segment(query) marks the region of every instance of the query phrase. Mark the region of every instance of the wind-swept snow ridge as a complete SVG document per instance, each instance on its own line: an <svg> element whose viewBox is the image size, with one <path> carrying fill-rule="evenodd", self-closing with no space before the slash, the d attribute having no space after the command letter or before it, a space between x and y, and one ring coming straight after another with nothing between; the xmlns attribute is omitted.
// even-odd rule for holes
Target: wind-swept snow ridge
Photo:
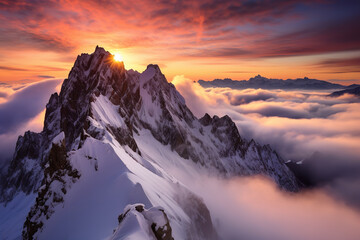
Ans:
<svg viewBox="0 0 360 240"><path fill-rule="evenodd" d="M296 179L280 157L267 145L263 147L251 139L250 143L241 137L235 124L228 116L220 117L206 115L198 120L187 107L184 99L172 84L168 82L157 65L149 65L142 74L132 70L125 70L123 62L114 62L111 54L98 46L93 54L83 54L78 57L68 77L63 83L60 94L53 94L47 104L44 128L41 133L28 132L18 140L15 153L7 177L8 181L2 187L1 201L6 205L26 194L30 194L33 205L26 218L22 220L24 224L22 236L28 239L121 239L141 236L152 239L217 239L217 234L213 226L209 211L201 199L192 192L178 179L170 173L170 169L196 174L199 170L222 177L261 174L271 177L281 188L291 191L297 191L299 187ZM9 232L8 239L18 237ZM123 214L123 221L118 221L119 214ZM135 208L141 206L142 212Z"/></svg>

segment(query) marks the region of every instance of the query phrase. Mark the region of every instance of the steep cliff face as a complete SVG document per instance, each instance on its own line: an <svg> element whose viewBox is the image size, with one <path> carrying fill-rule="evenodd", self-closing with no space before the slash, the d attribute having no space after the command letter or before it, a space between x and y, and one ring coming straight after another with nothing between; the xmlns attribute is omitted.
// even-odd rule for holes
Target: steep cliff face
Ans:
<svg viewBox="0 0 360 240"><path fill-rule="evenodd" d="M41 181L41 160L42 156L41 147L43 143L42 135L28 131L24 135L19 137L16 146L14 156L12 160L8 169L8 173L4 180L5 180L2 184L0 200L6 203L11 200L18 191L21 191L27 194L36 191L39 186L39 181Z"/></svg>
<svg viewBox="0 0 360 240"><path fill-rule="evenodd" d="M44 176L41 183L41 187L37 190L38 194L35 201L35 205L31 209L24 224L23 235L23 239L33 239L35 234L44 226L44 220L49 219L54 212L54 206L64 202L64 196L71 185L77 181L80 177L78 170L72 168L67 155L64 132L62 132L53 139L46 161L44 168L43 175Z"/></svg>
<svg viewBox="0 0 360 240"><path fill-rule="evenodd" d="M26 194L35 193L34 203L24 222L23 231L23 238L56 239L66 238L70 233L73 239L98 239L111 235L111 229L115 228L113 221L128 204L140 203L149 208L160 206L166 223L152 232L156 239L209 239L217 237L208 211L202 200L189 190L177 179L169 174L168 168L178 167L180 172L191 168L204 170L223 177L243 175L263 174L274 179L281 188L291 191L297 191L299 187L296 179L280 157L268 146L262 146L253 141L248 142L240 136L237 127L228 116L220 117L206 115L198 120L187 107L185 101L172 84L168 82L157 65L151 65L141 74L132 70L125 70L123 62L115 62L112 55L98 46L93 54L83 54L78 57L68 77L63 83L60 94L53 94L47 105L43 132L39 133L26 132L17 142L16 150L2 189L1 201L7 204L22 192ZM64 222L79 221L79 228ZM123 232L120 224L116 234ZM144 216L132 211L139 219ZM96 231L85 231L97 226ZM87 210L80 203L86 202Z"/></svg>

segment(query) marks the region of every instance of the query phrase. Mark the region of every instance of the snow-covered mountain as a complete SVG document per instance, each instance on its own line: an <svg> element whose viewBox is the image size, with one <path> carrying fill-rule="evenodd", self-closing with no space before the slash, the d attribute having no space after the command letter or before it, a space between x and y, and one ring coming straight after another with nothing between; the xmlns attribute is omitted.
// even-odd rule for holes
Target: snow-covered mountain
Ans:
<svg viewBox="0 0 360 240"><path fill-rule="evenodd" d="M46 108L44 128L41 133L28 132L19 137L13 159L1 187L0 222L0 235L2 239L15 239L21 236L25 239L219 239L218 235L212 222L211 215L202 199L189 189L177 176L184 175L190 178L203 173L223 178L235 176L260 174L270 177L284 190L299 191L298 181L279 155L268 146L261 146L253 140L247 141L241 137L235 124L228 116L220 117L206 115L198 120L187 107L183 98L161 72L157 65L149 65L143 73L125 69L123 62L114 62L112 54L97 46L93 54L83 54L77 58L68 78L64 80L60 94L52 94Z"/></svg>

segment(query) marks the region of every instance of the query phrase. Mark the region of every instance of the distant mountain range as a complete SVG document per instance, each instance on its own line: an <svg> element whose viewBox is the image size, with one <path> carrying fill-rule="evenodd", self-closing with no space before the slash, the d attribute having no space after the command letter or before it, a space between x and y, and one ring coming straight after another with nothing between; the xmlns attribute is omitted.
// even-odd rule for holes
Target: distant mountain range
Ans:
<svg viewBox="0 0 360 240"><path fill-rule="evenodd" d="M333 83L321 80L307 78L307 77L295 79L289 79L285 80L281 79L271 79L258 75L248 80L233 80L228 78L222 79L217 79L210 81L199 80L198 82L201 86L205 88L214 87L226 87L234 89L244 89L249 88L260 89L280 89L293 90L297 89L308 90L320 90L343 89L349 89L354 88L360 86L355 84L348 86Z"/></svg>
<svg viewBox="0 0 360 240"><path fill-rule="evenodd" d="M344 90L336 91L330 94L329 96L333 97L337 97L341 96L345 94L351 94L357 96L359 96L360 98L360 85L356 85L354 84L355 87L353 88L349 88Z"/></svg>

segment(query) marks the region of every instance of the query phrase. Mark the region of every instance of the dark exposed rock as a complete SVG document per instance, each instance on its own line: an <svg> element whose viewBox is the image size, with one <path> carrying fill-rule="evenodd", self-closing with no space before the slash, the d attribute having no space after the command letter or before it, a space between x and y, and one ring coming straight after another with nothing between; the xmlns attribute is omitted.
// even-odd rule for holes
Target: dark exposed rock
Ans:
<svg viewBox="0 0 360 240"><path fill-rule="evenodd" d="M207 126L210 124L211 124L212 120L212 119L208 113L206 113L203 117L199 119L199 120L202 125Z"/></svg>
<svg viewBox="0 0 360 240"><path fill-rule="evenodd" d="M128 217L131 212L132 215L136 211L141 214L145 222L139 223L142 227L146 227L142 224L148 224L149 229L151 229L154 237L158 240L174 240L172 234L172 230L169 219L168 219L167 215L163 209L155 208L145 209L143 204L137 204L135 205L131 205L126 208L124 213L120 214L118 217L119 227L113 231L113 239L122 239L122 227L124 220ZM156 214L156 218L152 217ZM159 220L161 219L164 221ZM162 223L165 222L165 224Z"/></svg>
<svg viewBox="0 0 360 240"><path fill-rule="evenodd" d="M135 205L135 210L139 212L143 212L144 210L144 206L142 205L137 205L136 207Z"/></svg>
<svg viewBox="0 0 360 240"><path fill-rule="evenodd" d="M44 218L49 219L53 212L53 208L58 204L64 202L63 197L66 193L66 188L76 181L80 176L77 170L72 168L67 158L67 154L64 140L59 144L52 144L52 146L48 158L47 165L44 171L44 177L42 182L42 186L38 193L35 204L31 209L24 224L23 233L23 239L34 239L34 235L42 228L43 224L42 219ZM63 187L56 189L51 189L49 185L56 181Z"/></svg>
<svg viewBox="0 0 360 240"><path fill-rule="evenodd" d="M163 226L157 226L157 224L156 223L152 223L151 226L151 228L157 240L174 240L174 238L172 236L172 228L171 228L169 220L164 210L160 210L163 214L166 221L166 224Z"/></svg>
<svg viewBox="0 0 360 240"><path fill-rule="evenodd" d="M32 132L29 131L25 132L24 137L20 136L17 142L16 149L14 156L15 159L21 159L25 157L28 157L33 159L37 159L40 155L40 150L37 146L41 145L41 137L39 134Z"/></svg>
<svg viewBox="0 0 360 240"><path fill-rule="evenodd" d="M12 200L14 196L19 190L27 194L28 194L36 190L39 186L39 182L41 179L41 173L39 169L41 169L41 162L42 150L41 146L43 141L41 135L33 132L27 131L24 135L19 137L17 142L13 159L10 163L7 173L5 177L6 181L2 182L0 201L5 203Z"/></svg>
<svg viewBox="0 0 360 240"><path fill-rule="evenodd" d="M130 147L134 152L136 152L141 155L141 153L138 147L136 142L133 137L133 132L128 130L129 129L118 128L114 128L116 127L109 126L108 129L115 137L116 139L120 144L125 146L126 145Z"/></svg>
<svg viewBox="0 0 360 240"><path fill-rule="evenodd" d="M125 213L120 214L118 217L118 223L121 224L124 219L126 215L130 210L129 208L126 212L125 210Z"/></svg>
<svg viewBox="0 0 360 240"><path fill-rule="evenodd" d="M48 137L48 139L51 139L51 137L57 135L60 131L60 123L59 119L60 115L59 113L60 99L57 93L53 93L55 94L52 94L47 105L46 106L46 110L44 124L44 130L43 128L44 135Z"/></svg>
<svg viewBox="0 0 360 240"><path fill-rule="evenodd" d="M229 116L226 115L220 118L216 116L214 116L211 122L212 127L211 128L211 132L222 142L226 142L225 147L220 151L220 155L224 157L226 157L236 155L237 151L241 152L241 156L244 157L244 156L246 149L245 150L246 141L242 139L235 124L231 119Z"/></svg>

